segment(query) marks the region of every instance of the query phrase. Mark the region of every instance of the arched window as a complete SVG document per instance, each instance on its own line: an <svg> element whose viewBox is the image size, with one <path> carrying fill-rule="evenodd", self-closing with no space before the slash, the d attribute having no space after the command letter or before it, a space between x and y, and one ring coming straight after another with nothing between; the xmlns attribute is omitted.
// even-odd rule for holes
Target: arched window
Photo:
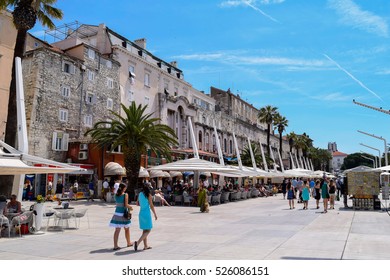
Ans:
<svg viewBox="0 0 390 280"><path fill-rule="evenodd" d="M227 153L227 139L224 139L224 152Z"/></svg>
<svg viewBox="0 0 390 280"><path fill-rule="evenodd" d="M229 146L230 150L229 153L232 154L233 152L233 144L231 139L230 141L230 145Z"/></svg>
<svg viewBox="0 0 390 280"><path fill-rule="evenodd" d="M209 151L209 133L206 133L205 138L205 151Z"/></svg>

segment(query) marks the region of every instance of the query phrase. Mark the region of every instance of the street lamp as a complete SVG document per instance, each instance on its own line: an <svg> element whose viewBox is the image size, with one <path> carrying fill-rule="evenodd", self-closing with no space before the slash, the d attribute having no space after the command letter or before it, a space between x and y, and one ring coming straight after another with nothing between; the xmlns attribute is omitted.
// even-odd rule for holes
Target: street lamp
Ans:
<svg viewBox="0 0 390 280"><path fill-rule="evenodd" d="M373 159L371 158L364 157L362 154L361 156L367 159L373 160L375 164L374 163L374 168L377 168L378 167L377 160L377 156L367 153L361 150L360 152L371 156L373 157Z"/></svg>
<svg viewBox="0 0 390 280"><path fill-rule="evenodd" d="M373 168L376 168L376 164L374 159L361 155L360 156L365 159L370 160L373 162Z"/></svg>
<svg viewBox="0 0 390 280"><path fill-rule="evenodd" d="M361 145L371 149L378 151L379 155L379 167L381 167L381 155L380 150L370 146L366 145L362 143L359 144Z"/></svg>
<svg viewBox="0 0 390 280"><path fill-rule="evenodd" d="M384 146L385 160L385 164L387 167L388 163L388 157L387 152L388 154L387 150L388 151L386 139L382 137L371 134L358 130L356 130L360 133L376 138L384 141Z"/></svg>

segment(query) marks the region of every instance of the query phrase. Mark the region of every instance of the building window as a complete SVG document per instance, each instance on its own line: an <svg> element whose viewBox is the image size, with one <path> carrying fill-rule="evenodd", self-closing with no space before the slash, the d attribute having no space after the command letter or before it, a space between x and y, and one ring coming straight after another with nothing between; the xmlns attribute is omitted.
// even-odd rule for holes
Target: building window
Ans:
<svg viewBox="0 0 390 280"><path fill-rule="evenodd" d="M91 70L88 69L87 72L89 82L90 81L94 81L95 79L95 72Z"/></svg>
<svg viewBox="0 0 390 280"><path fill-rule="evenodd" d="M149 105L150 98L146 96L144 98L144 104L145 106Z"/></svg>
<svg viewBox="0 0 390 280"><path fill-rule="evenodd" d="M62 86L61 91L61 95L66 98L69 98L70 96L70 87L68 86Z"/></svg>
<svg viewBox="0 0 390 280"><path fill-rule="evenodd" d="M74 74L75 72L75 68L73 64L69 62L63 62L62 67L63 72L71 74Z"/></svg>
<svg viewBox="0 0 390 280"><path fill-rule="evenodd" d="M64 109L59 109L59 121L62 122L68 122L68 110Z"/></svg>
<svg viewBox="0 0 390 280"><path fill-rule="evenodd" d="M112 120L108 118L106 118L105 122L106 120L105 126L106 128L110 128L112 125L111 126Z"/></svg>
<svg viewBox="0 0 390 280"><path fill-rule="evenodd" d="M150 87L150 74L149 73L145 73L144 80L144 85L148 87Z"/></svg>
<svg viewBox="0 0 390 280"><path fill-rule="evenodd" d="M96 95L93 93L87 92L86 97L86 104L95 104L96 102Z"/></svg>
<svg viewBox="0 0 390 280"><path fill-rule="evenodd" d="M95 51L92 49L88 49L88 57L91 59L95 59Z"/></svg>
<svg viewBox="0 0 390 280"><path fill-rule="evenodd" d="M110 98L108 98L107 101L107 106L106 104L107 109L112 110L113 108L113 100Z"/></svg>
<svg viewBox="0 0 390 280"><path fill-rule="evenodd" d="M113 89L114 87L114 82L112 78L107 78L107 86L109 89Z"/></svg>
<svg viewBox="0 0 390 280"><path fill-rule="evenodd" d="M178 96L179 88L178 87L174 87L174 96Z"/></svg>
<svg viewBox="0 0 390 280"><path fill-rule="evenodd" d="M130 90L127 92L127 99L129 102L133 102L134 100L134 92Z"/></svg>
<svg viewBox="0 0 390 280"><path fill-rule="evenodd" d="M52 145L52 150L57 151L66 151L68 150L69 134L62 132L53 132Z"/></svg>
<svg viewBox="0 0 390 280"><path fill-rule="evenodd" d="M106 67L111 69L112 67L112 61L108 60L106 62Z"/></svg>
<svg viewBox="0 0 390 280"><path fill-rule="evenodd" d="M93 120L92 115L85 115L84 118L84 125L87 127L92 127L93 123Z"/></svg>

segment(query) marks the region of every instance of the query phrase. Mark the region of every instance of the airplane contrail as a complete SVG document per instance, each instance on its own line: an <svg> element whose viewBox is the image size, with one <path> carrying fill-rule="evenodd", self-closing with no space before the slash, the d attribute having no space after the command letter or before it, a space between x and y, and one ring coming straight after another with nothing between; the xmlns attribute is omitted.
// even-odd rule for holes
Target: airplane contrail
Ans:
<svg viewBox="0 0 390 280"><path fill-rule="evenodd" d="M244 4L248 6L257 11L266 17L270 19L275 22L279 23L279 21L275 19L271 16L267 14L257 7L252 4L251 5L251 1L243 1Z"/></svg>
<svg viewBox="0 0 390 280"><path fill-rule="evenodd" d="M382 101L384 100L378 95L362 83L361 81L354 77L354 76L341 66L335 61L327 55L325 54L323 54L326 58L332 62L341 70L345 73L362 87L371 93L376 97Z"/></svg>

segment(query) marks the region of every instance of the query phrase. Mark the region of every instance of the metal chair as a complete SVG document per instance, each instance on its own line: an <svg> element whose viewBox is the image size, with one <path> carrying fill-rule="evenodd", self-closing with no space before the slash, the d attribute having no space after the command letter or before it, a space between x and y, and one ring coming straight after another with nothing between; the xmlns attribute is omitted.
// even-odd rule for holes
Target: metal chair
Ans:
<svg viewBox="0 0 390 280"><path fill-rule="evenodd" d="M2 214L0 214L0 238L2 235L2 233L5 229L8 233L8 237L10 237L10 226L9 219L5 216Z"/></svg>
<svg viewBox="0 0 390 280"><path fill-rule="evenodd" d="M189 207L190 206L191 206L193 199L190 195L187 195L183 196L183 205L185 206L187 203Z"/></svg>
<svg viewBox="0 0 390 280"><path fill-rule="evenodd" d="M162 206L162 200L160 196L156 195L154 195L153 198L153 203L155 206L159 205L157 206Z"/></svg>
<svg viewBox="0 0 390 280"><path fill-rule="evenodd" d="M55 211L55 215L54 213L55 218L55 222L56 226L60 226L63 230L63 222L66 221L66 228L69 228L69 220L71 219L75 219L74 214L74 209L66 209L59 211ZM76 224L76 219L75 222ZM60 224L61 221L61 226Z"/></svg>
<svg viewBox="0 0 390 280"><path fill-rule="evenodd" d="M73 215L75 219L76 227L77 228L81 227L80 226L81 218L84 218L82 217L87 216L88 226L89 229L89 218L87 212L88 209L86 208L82 208L84 209L75 209ZM77 218L78 220L78 225L77 222Z"/></svg>
<svg viewBox="0 0 390 280"><path fill-rule="evenodd" d="M21 225L26 224L28 225L28 229L30 233L34 232L33 223L33 211L26 211L12 218L11 223L11 227L15 229L16 231L16 228L19 228L19 236L21 237L22 234Z"/></svg>
<svg viewBox="0 0 390 280"><path fill-rule="evenodd" d="M175 195L174 200L175 205L178 203L180 203L180 205L183 205L183 195Z"/></svg>

